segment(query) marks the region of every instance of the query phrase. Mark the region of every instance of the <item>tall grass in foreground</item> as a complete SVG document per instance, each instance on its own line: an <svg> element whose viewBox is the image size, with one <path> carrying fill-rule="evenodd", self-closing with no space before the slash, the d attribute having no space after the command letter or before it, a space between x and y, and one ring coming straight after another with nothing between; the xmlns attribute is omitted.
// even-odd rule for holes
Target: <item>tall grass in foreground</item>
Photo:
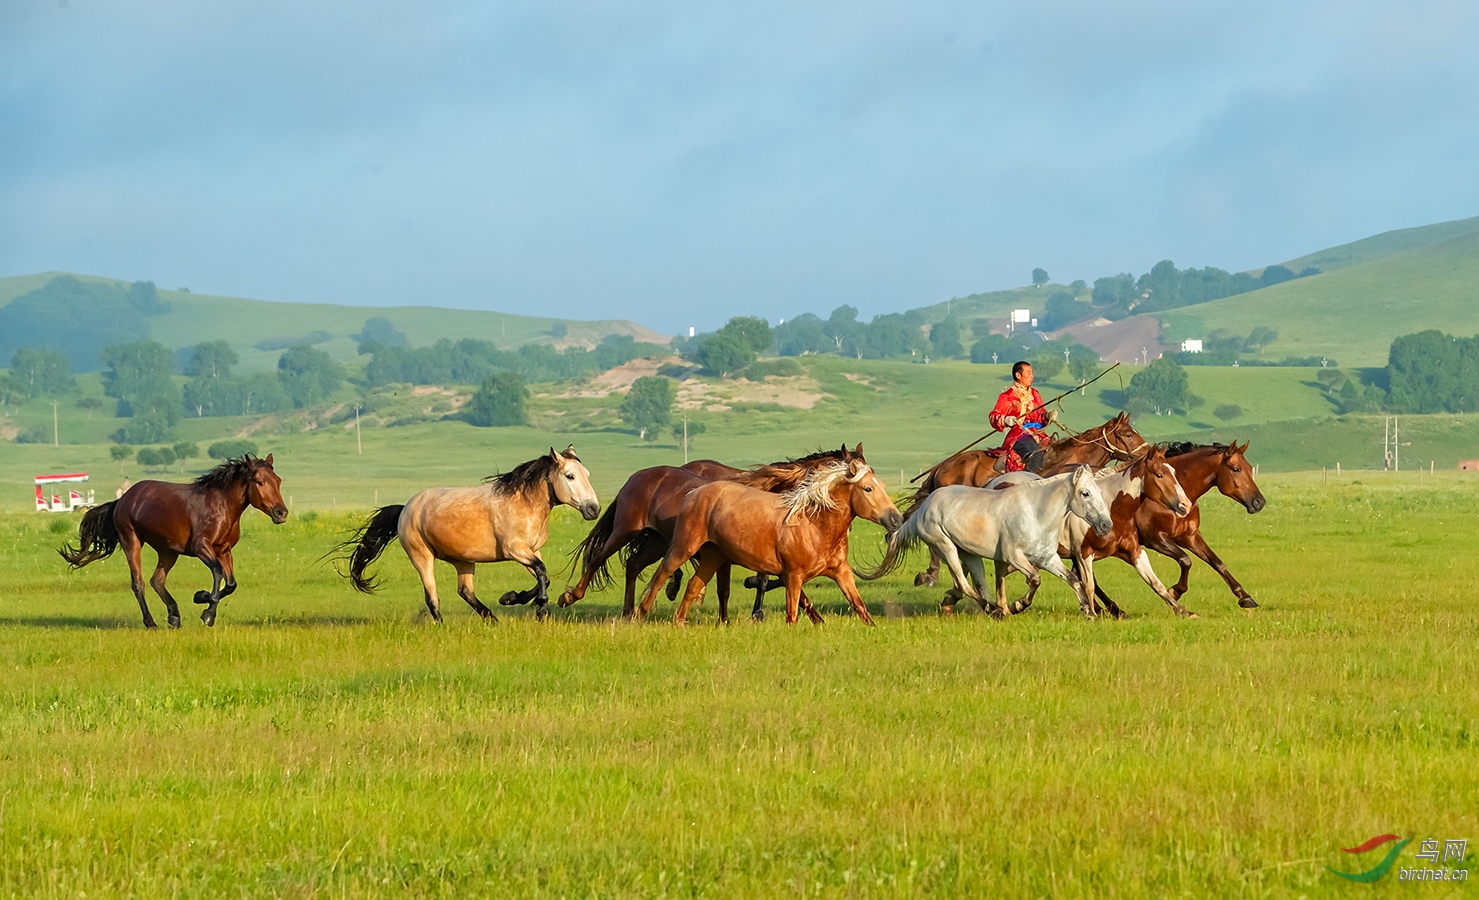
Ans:
<svg viewBox="0 0 1479 900"><path fill-rule="evenodd" d="M1187 603L1202 619L1180 622L1119 563L1097 568L1134 620L1084 622L1064 587L1050 584L1028 614L1000 624L973 613L942 620L935 611L940 591L912 587L913 566L863 591L875 612L903 611L870 630L845 615L834 588L812 586L830 621L821 629L770 621L715 629L713 591L689 628L617 622L618 591L595 596L540 626L522 609L487 627L463 608L443 571L444 628L430 626L404 554L387 551L382 594L364 599L316 561L351 517L300 517L277 529L252 512L236 559L242 590L222 604L218 628L144 633L120 558L67 575L46 517L0 517L0 894L8 896L464 896L481 894L695 896L972 894L982 896L1344 896L1354 888L1321 867L1357 868L1338 849L1379 833L1479 841L1475 621L1471 597L1479 568L1472 546L1476 485L1449 478L1437 486L1331 485L1264 477L1270 508L1255 518L1213 495L1203 503L1208 536L1264 608L1244 615L1212 571L1199 565ZM524 571L502 565L480 571L483 598L529 583ZM204 584L204 568L184 559L172 574L179 597ZM585 523L559 516L548 559L574 544ZM876 559L876 528L863 527L856 554Z"/></svg>

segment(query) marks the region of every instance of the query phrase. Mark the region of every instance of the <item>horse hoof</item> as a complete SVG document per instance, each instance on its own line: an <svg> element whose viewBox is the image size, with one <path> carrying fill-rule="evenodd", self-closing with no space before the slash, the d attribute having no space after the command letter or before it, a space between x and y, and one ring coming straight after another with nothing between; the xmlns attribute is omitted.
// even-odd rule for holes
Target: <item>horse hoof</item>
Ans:
<svg viewBox="0 0 1479 900"><path fill-rule="evenodd" d="M1259 607L1259 604L1251 597L1243 597L1238 602L1239 607L1245 609L1254 609Z"/></svg>
<svg viewBox="0 0 1479 900"><path fill-rule="evenodd" d="M937 577L933 577L926 573L918 573L914 579L914 586L924 586L933 587L937 585L938 581Z"/></svg>
<svg viewBox="0 0 1479 900"><path fill-rule="evenodd" d="M548 621L551 617L551 613L545 604L536 608L536 617L537 621L542 622Z"/></svg>
<svg viewBox="0 0 1479 900"><path fill-rule="evenodd" d="M1002 621L1006 618L1006 614L999 608L992 608L988 613L995 621Z"/></svg>
<svg viewBox="0 0 1479 900"><path fill-rule="evenodd" d="M1127 620L1130 618L1128 614L1122 610L1114 610L1113 617L1117 620Z"/></svg>
<svg viewBox="0 0 1479 900"><path fill-rule="evenodd" d="M1184 613L1184 617L1190 619L1197 619L1200 617L1193 612L1187 611Z"/></svg>
<svg viewBox="0 0 1479 900"><path fill-rule="evenodd" d="M752 620L756 622L763 622L765 618L765 614L763 610L754 610L752 613Z"/></svg>
<svg viewBox="0 0 1479 900"><path fill-rule="evenodd" d="M577 602L577 598L574 597L569 590L561 594L558 600L558 606L561 608L565 608Z"/></svg>
<svg viewBox="0 0 1479 900"><path fill-rule="evenodd" d="M210 597L210 593L203 590L195 592L193 599L193 603L200 605L207 605L211 602Z"/></svg>
<svg viewBox="0 0 1479 900"><path fill-rule="evenodd" d="M181 627L181 620L179 616L169 616L167 621L170 628L177 629Z"/></svg>
<svg viewBox="0 0 1479 900"><path fill-rule="evenodd" d="M511 590L501 596L498 601L500 605L507 606L517 605L521 603L518 592Z"/></svg>
<svg viewBox="0 0 1479 900"><path fill-rule="evenodd" d="M1011 604L1010 610L1013 615L1019 614L1025 611L1027 607L1019 601Z"/></svg>
<svg viewBox="0 0 1479 900"><path fill-rule="evenodd" d="M209 627L213 627L216 619L215 610L208 608L201 613L201 620Z"/></svg>
<svg viewBox="0 0 1479 900"><path fill-rule="evenodd" d="M954 607L942 605L940 608L940 613L941 617L953 617L956 611Z"/></svg>

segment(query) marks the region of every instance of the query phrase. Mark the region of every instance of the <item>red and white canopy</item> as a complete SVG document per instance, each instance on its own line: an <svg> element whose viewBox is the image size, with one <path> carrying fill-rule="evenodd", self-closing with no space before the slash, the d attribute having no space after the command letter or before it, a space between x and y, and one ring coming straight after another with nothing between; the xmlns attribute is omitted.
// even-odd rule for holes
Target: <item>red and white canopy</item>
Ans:
<svg viewBox="0 0 1479 900"><path fill-rule="evenodd" d="M51 484L70 482L84 482L89 480L89 473L74 473L72 474L56 474L35 476L34 482L36 486Z"/></svg>

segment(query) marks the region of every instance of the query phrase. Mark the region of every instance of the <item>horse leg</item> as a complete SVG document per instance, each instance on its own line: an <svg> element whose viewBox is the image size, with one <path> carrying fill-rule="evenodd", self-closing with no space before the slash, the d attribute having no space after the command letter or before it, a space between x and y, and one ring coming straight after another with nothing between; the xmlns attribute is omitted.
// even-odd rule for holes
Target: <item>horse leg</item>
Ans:
<svg viewBox="0 0 1479 900"><path fill-rule="evenodd" d="M535 552L527 550L522 552L512 552L508 554L509 558L522 564L531 572L535 579L534 587L521 591L509 591L500 597L499 603L504 606L529 604L532 600L535 604L537 621L546 621L550 615L548 608L548 586L550 582L545 564Z"/></svg>
<svg viewBox="0 0 1479 900"><path fill-rule="evenodd" d="M993 618L1000 620L1010 611L1006 591L1006 578L1010 571L1010 565L1003 560L997 559L994 562L995 594L996 606L989 611Z"/></svg>
<svg viewBox="0 0 1479 900"><path fill-rule="evenodd" d="M983 611L987 608L987 602L984 595L985 587L985 575L983 558L974 554L962 553L963 565L973 584L977 595L978 603Z"/></svg>
<svg viewBox="0 0 1479 900"><path fill-rule="evenodd" d="M144 591L144 580L142 576L142 544L135 533L131 530L119 529L120 542L123 546L130 571L131 588L139 605L145 627L154 630L157 626L148 607Z"/></svg>
<svg viewBox="0 0 1479 900"><path fill-rule="evenodd" d="M1080 602L1081 608L1087 618L1096 618L1098 614L1098 609L1092 601L1092 595L1078 575L1064 567L1060 559L1055 555L1045 560L1041 568L1060 578L1066 582L1074 592ZM1092 578L1092 558L1086 556L1084 560L1088 578Z"/></svg>
<svg viewBox="0 0 1479 900"><path fill-rule="evenodd" d="M718 576L716 589L718 595L719 621L720 625L728 625L728 606L731 583L732 564L726 562L719 567L717 572Z"/></svg>
<svg viewBox="0 0 1479 900"><path fill-rule="evenodd" d="M1018 614L1030 607L1036 592L1040 588L1041 580L1037 566L1019 550L1007 553L1007 562L1014 568L1023 573L1027 581L1027 593L1022 597L1011 603L1009 607L1003 607L1002 612L1007 613Z"/></svg>
<svg viewBox="0 0 1479 900"><path fill-rule="evenodd" d="M608 559L630 540L631 534L617 535L613 534L603 545L596 554L583 568L580 577L575 585L567 587L558 599L558 605L563 608L583 599L596 572L601 569Z"/></svg>
<svg viewBox="0 0 1479 900"><path fill-rule="evenodd" d="M1097 616L1100 610L1096 601L1097 593L1097 586L1093 568L1094 558L1082 552L1081 546L1072 558L1072 574L1077 583L1069 582L1074 588L1081 606L1081 610L1086 617L1092 618Z"/></svg>
<svg viewBox="0 0 1479 900"><path fill-rule="evenodd" d="M824 623L824 619L816 609L813 604L810 598L803 589L801 592L799 601L800 609L806 613L810 621L814 624L819 625Z"/></svg>
<svg viewBox="0 0 1479 900"><path fill-rule="evenodd" d="M222 594L222 587L225 580L225 571L219 559L215 558L209 551L204 551L197 556L203 564L208 568L212 576L212 587L209 592L201 590L196 592L193 599L193 603L206 606L201 615L201 620L209 627L215 624L217 607Z"/></svg>
<svg viewBox="0 0 1479 900"><path fill-rule="evenodd" d="M941 561L934 549L930 547L929 554L929 563L927 569L923 572L916 574L914 581L915 586L927 586L932 587L937 586Z"/></svg>
<svg viewBox="0 0 1479 900"><path fill-rule="evenodd" d="M832 576L853 609L864 623L871 626L875 624L858 590L854 576L850 566L844 563L842 567Z"/></svg>
<svg viewBox="0 0 1479 900"><path fill-rule="evenodd" d="M422 581L426 606L436 623L441 624L442 618L435 580L434 565L435 557L433 553L413 530L409 530L401 536L402 546Z"/></svg>
<svg viewBox="0 0 1479 900"><path fill-rule="evenodd" d="M168 625L172 628L181 628L181 619L177 603L167 590L166 581L168 573L178 559L178 554L162 549L158 554L158 562L149 583L155 592L164 603L168 611Z"/></svg>
<svg viewBox="0 0 1479 900"><path fill-rule="evenodd" d="M1246 591L1222 561L1197 531L1184 536L1179 543L1203 560L1221 575L1239 601L1238 606L1245 609L1257 608L1258 604Z"/></svg>
<svg viewBox="0 0 1479 900"><path fill-rule="evenodd" d="M462 561L453 562L453 566L456 571L458 582L457 591L460 597L466 602L485 620L496 622L496 617L490 608L483 604L476 595L474 586L475 564L470 562Z"/></svg>
<svg viewBox="0 0 1479 900"><path fill-rule="evenodd" d="M786 616L787 624L795 624L798 619L798 609L803 592L804 580L799 570L783 574L786 592Z"/></svg>
<svg viewBox="0 0 1479 900"><path fill-rule="evenodd" d="M686 617L694 602L701 601L708 582L716 572L729 566L728 560L715 550L711 549L700 555L695 571L689 577L688 583L674 618L674 625L681 626L686 624Z"/></svg>
<svg viewBox="0 0 1479 900"><path fill-rule="evenodd" d="M758 622L764 621L764 610L763 606L764 596L768 587L768 575L759 573L752 578L747 578L744 583L746 587L753 587L756 593L752 611L752 620Z"/></svg>
<svg viewBox="0 0 1479 900"><path fill-rule="evenodd" d="M956 546L946 535L931 535L938 543L931 542L930 546L938 553L949 570L956 585L955 591L947 593L941 603L942 612L947 613L953 612L954 600L961 595L969 595L984 606L984 598L975 592L964 572Z"/></svg>
<svg viewBox="0 0 1479 900"><path fill-rule="evenodd" d="M1178 616L1195 618L1196 616L1180 604L1175 596L1161 582L1151 566L1147 550L1142 547L1132 564L1142 578L1170 607Z"/></svg>

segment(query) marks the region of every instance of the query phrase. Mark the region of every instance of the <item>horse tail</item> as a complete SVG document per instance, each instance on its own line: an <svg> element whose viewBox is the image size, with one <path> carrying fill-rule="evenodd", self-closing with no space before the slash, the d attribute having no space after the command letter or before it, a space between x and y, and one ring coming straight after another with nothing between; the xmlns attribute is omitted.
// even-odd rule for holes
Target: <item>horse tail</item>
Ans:
<svg viewBox="0 0 1479 900"><path fill-rule="evenodd" d="M380 506L351 537L331 550L330 554L349 561L349 570L347 575L356 591L367 594L373 593L379 586L378 580L365 576L365 569L380 556L388 545L398 537L398 523L405 504Z"/></svg>
<svg viewBox="0 0 1479 900"><path fill-rule="evenodd" d="M580 562L583 570L582 574L590 574L588 585L595 590L602 590L611 583L611 576L608 568L609 556L598 564L596 560L597 555L614 533L617 510L617 503L612 501L588 534L574 549L571 554L572 558Z"/></svg>
<svg viewBox="0 0 1479 900"><path fill-rule="evenodd" d="M89 510L82 518L79 524L79 546L65 545L57 551L73 570L110 556L119 545L120 538L112 516L118 501L114 500Z"/></svg>
<svg viewBox="0 0 1479 900"><path fill-rule="evenodd" d="M908 552L920 539L917 520L913 518L911 510L911 517L906 519L900 527L889 538L884 557L876 568L868 571L854 569L854 573L858 578L868 581L876 580L898 568L903 562Z"/></svg>

